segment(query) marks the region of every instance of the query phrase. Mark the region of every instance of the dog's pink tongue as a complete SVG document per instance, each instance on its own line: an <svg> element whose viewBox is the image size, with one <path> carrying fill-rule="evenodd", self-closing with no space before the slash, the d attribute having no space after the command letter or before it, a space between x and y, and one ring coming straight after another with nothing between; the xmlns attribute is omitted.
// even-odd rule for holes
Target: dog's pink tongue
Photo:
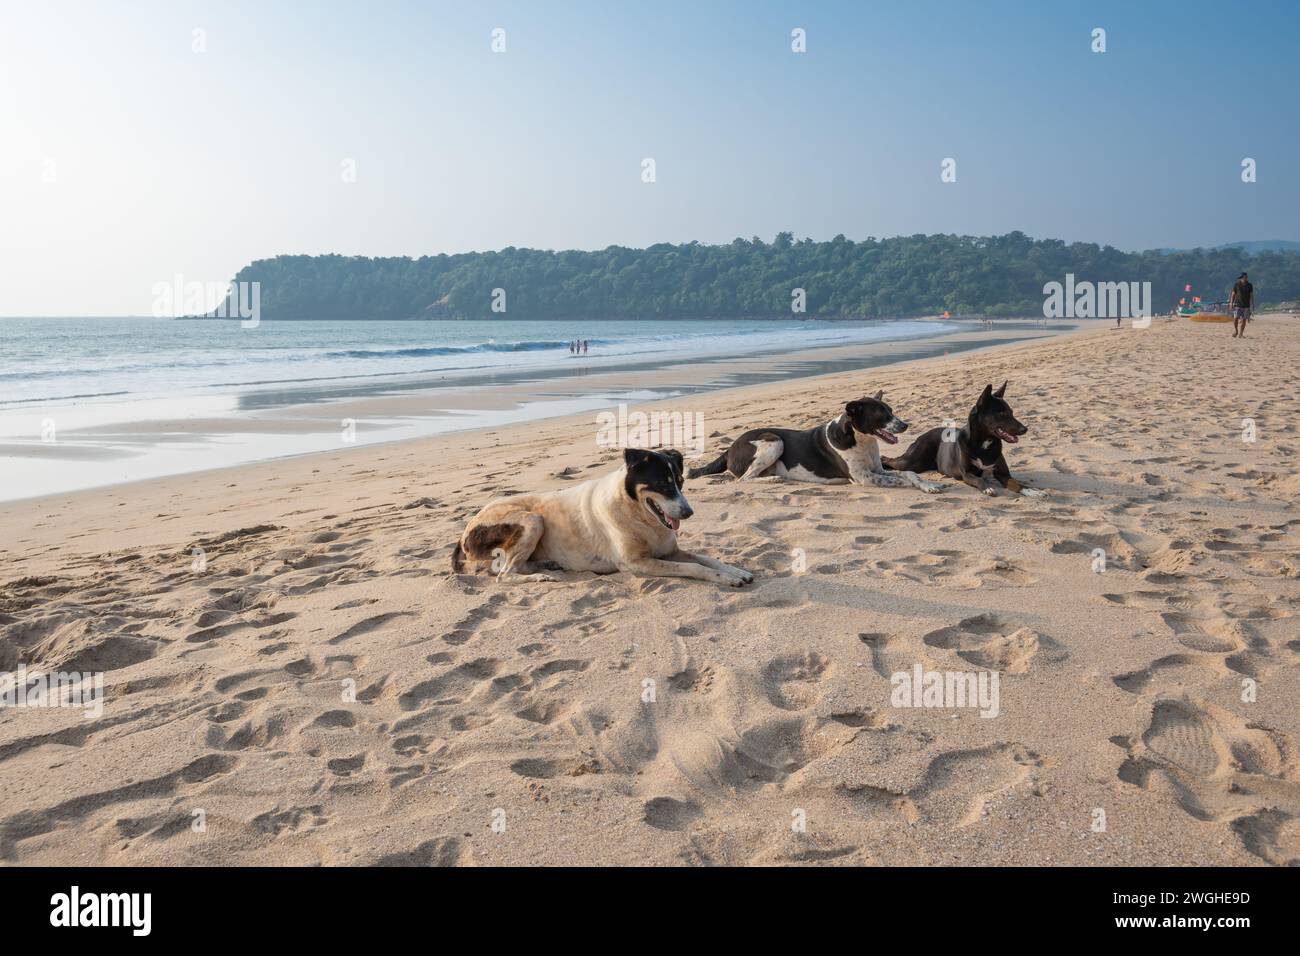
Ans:
<svg viewBox="0 0 1300 956"><path fill-rule="evenodd" d="M671 529L675 531L679 529L680 525L680 519L669 516L666 516L668 522Z"/></svg>

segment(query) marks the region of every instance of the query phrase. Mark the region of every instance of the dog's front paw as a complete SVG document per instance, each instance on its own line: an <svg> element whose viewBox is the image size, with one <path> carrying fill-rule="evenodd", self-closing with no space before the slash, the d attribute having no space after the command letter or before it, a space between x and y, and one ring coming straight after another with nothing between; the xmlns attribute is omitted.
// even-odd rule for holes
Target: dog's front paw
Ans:
<svg viewBox="0 0 1300 956"><path fill-rule="evenodd" d="M551 583L559 582L558 578L550 574L542 573L507 573L498 576L498 581L502 583L532 582Z"/></svg>
<svg viewBox="0 0 1300 956"><path fill-rule="evenodd" d="M718 583L737 588L743 587L753 581L752 575L739 569L729 567L725 570L718 571Z"/></svg>
<svg viewBox="0 0 1300 956"><path fill-rule="evenodd" d="M1022 486L1019 492L1024 496L1030 498L1043 498L1047 497L1047 493L1041 489L1030 488Z"/></svg>
<svg viewBox="0 0 1300 956"><path fill-rule="evenodd" d="M983 494L990 497L996 497L998 493L996 489L991 487L985 487L981 489Z"/></svg>
<svg viewBox="0 0 1300 956"><path fill-rule="evenodd" d="M746 570L730 566L728 566L728 571L740 578L743 584L751 584L754 580L754 575Z"/></svg>
<svg viewBox="0 0 1300 956"><path fill-rule="evenodd" d="M925 493L932 494L940 492L945 488L941 483L923 481L919 486Z"/></svg>

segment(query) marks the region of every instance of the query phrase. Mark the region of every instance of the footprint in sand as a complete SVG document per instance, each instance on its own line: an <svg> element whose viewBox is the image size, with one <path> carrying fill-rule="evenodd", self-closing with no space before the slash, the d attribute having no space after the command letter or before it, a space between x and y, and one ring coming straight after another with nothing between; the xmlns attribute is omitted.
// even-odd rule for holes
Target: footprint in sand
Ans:
<svg viewBox="0 0 1300 956"><path fill-rule="evenodd" d="M586 671L592 662L586 659L556 659L530 669L526 674L532 683L539 685L552 677L568 673Z"/></svg>
<svg viewBox="0 0 1300 956"><path fill-rule="evenodd" d="M440 837L421 843L410 851L389 854L381 857L376 861L375 865L389 867L439 867L472 866L473 862L468 848L457 839L452 837Z"/></svg>
<svg viewBox="0 0 1300 956"><path fill-rule="evenodd" d="M1150 724L1142 739L1149 751L1161 759L1196 776L1210 777L1217 771L1226 753L1212 723L1205 714L1194 708L1176 701L1160 701L1154 708Z"/></svg>
<svg viewBox="0 0 1300 956"><path fill-rule="evenodd" d="M858 638L869 648L872 658L872 666L876 673L889 680L893 674L905 671L910 673L914 665L919 662L926 669L931 669L932 665L918 647L912 646L915 642L902 635L890 635L882 633L870 632L858 634Z"/></svg>
<svg viewBox="0 0 1300 956"><path fill-rule="evenodd" d="M446 673L416 685L398 697L399 707L405 711L415 710L426 703L439 704L461 703L477 689L493 679L502 662L489 658L479 658L457 666Z"/></svg>
<svg viewBox="0 0 1300 956"><path fill-rule="evenodd" d="M978 823L989 813L992 803L997 796L1012 790L1029 779L1037 769L1048 765L1034 752L1016 743L1001 743L975 749L942 753L931 762L920 784L909 793L908 797L924 817L951 822L960 828Z"/></svg>
<svg viewBox="0 0 1300 956"><path fill-rule="evenodd" d="M769 700L778 707L785 710L800 710L811 706L819 700L823 692L817 685L832 674L834 668L832 662L816 652L806 651L800 653L778 657L767 664L762 673Z"/></svg>
<svg viewBox="0 0 1300 956"><path fill-rule="evenodd" d="M316 717L309 726L315 728L331 730L336 729L350 729L356 726L356 716L349 711L336 709L323 712Z"/></svg>
<svg viewBox="0 0 1300 956"><path fill-rule="evenodd" d="M225 724L217 722L209 728L206 739L208 745L217 749L231 751L250 749L264 749L285 732L285 719L283 715L273 714L263 719L248 720L227 736Z"/></svg>
<svg viewBox="0 0 1300 956"><path fill-rule="evenodd" d="M1294 612L1282 607L1279 596L1268 596L1260 594L1238 595L1228 595L1221 603L1221 611L1230 618L1257 621L1267 621L1284 620L1294 616Z"/></svg>
<svg viewBox="0 0 1300 956"><path fill-rule="evenodd" d="M898 577L918 583L940 583L958 574L966 556L964 552L952 550L935 550L893 559L878 560L873 563L874 568L881 574L887 577Z"/></svg>
<svg viewBox="0 0 1300 956"><path fill-rule="evenodd" d="M1193 688L1211 684L1230 674L1229 668L1211 657L1182 654L1173 654L1155 660L1147 668L1118 675L1113 678L1114 684L1131 694L1146 694L1158 689Z"/></svg>
<svg viewBox="0 0 1300 956"><path fill-rule="evenodd" d="M1162 613L1161 618L1174 634L1179 643L1193 650L1216 653L1229 653L1243 648L1247 642L1248 636L1242 623L1234 621L1218 610L1211 608Z"/></svg>
<svg viewBox="0 0 1300 956"><path fill-rule="evenodd" d="M327 763L327 768L337 776L349 776L362 769L366 761L365 753L349 757L330 759Z"/></svg>
<svg viewBox="0 0 1300 956"><path fill-rule="evenodd" d="M769 541L763 541L759 543L747 545L738 550L736 564L756 572L766 572L766 576L788 577L794 574L795 563L791 548Z"/></svg>
<svg viewBox="0 0 1300 956"><path fill-rule="evenodd" d="M392 745L394 752L403 757L409 758L428 753L429 744L433 742L434 738L421 734L409 734L393 740Z"/></svg>
<svg viewBox="0 0 1300 956"><path fill-rule="evenodd" d="M442 637L445 642L454 646L465 644L476 636L483 625L498 618L499 606L505 603L507 595L496 593L489 596L484 604L470 611L453 625L452 629Z"/></svg>
<svg viewBox="0 0 1300 956"><path fill-rule="evenodd" d="M971 572L971 577L980 584L986 586L991 585L1013 587L1023 587L1037 583L1038 578L1009 559L995 555L989 560L982 563Z"/></svg>
<svg viewBox="0 0 1300 956"><path fill-rule="evenodd" d="M1257 629L1293 617L1293 612L1280 606L1276 600L1263 595L1235 595L1222 592L1214 596L1200 596L1179 591L1140 590L1131 592L1104 594L1103 598L1114 604L1158 613L1180 643L1192 650L1211 653L1231 653L1259 643Z"/></svg>
<svg viewBox="0 0 1300 956"><path fill-rule="evenodd" d="M1038 582L1036 577L1006 558L996 555L989 558L980 558L970 553L954 550L936 550L899 558L876 561L873 567L886 577L898 577L917 582L965 590L985 587L1026 586Z"/></svg>
<svg viewBox="0 0 1300 956"><path fill-rule="evenodd" d="M734 750L736 761L732 769L741 769L748 781L776 782L798 772L815 760L833 753L855 735L849 728L819 718L801 717L766 721L741 733Z"/></svg>
<svg viewBox="0 0 1300 956"><path fill-rule="evenodd" d="M1032 630L1015 625L993 614L982 614L925 634L923 640L927 645L953 651L961 658L978 667L1013 674L1023 674L1028 670L1030 662L1038 652L1042 638Z"/></svg>
<svg viewBox="0 0 1300 956"><path fill-rule="evenodd" d="M656 829L671 831L680 831L689 829L692 824L702 816L703 812L698 804L693 801L663 796L654 798L644 803L644 822Z"/></svg>
<svg viewBox="0 0 1300 956"><path fill-rule="evenodd" d="M569 702L562 700L541 700L532 702L515 712L514 716L532 723L547 725L553 724L567 714L570 710L571 706Z"/></svg>
<svg viewBox="0 0 1300 956"><path fill-rule="evenodd" d="M1291 867L1300 866L1300 817L1277 809L1268 809L1233 820L1231 830L1237 835L1248 852L1271 864Z"/></svg>
<svg viewBox="0 0 1300 956"><path fill-rule="evenodd" d="M383 613L366 618L352 625L328 641L332 645L337 645L385 627L396 620L415 616L414 612L402 611Z"/></svg>
<svg viewBox="0 0 1300 956"><path fill-rule="evenodd" d="M322 805L317 804L309 806L288 808L283 810L278 807L254 817L251 822L252 826L259 831L273 836L324 826L329 822L329 817L324 812Z"/></svg>
<svg viewBox="0 0 1300 956"><path fill-rule="evenodd" d="M702 727L677 733L661 742L662 749L678 773L699 791L720 796L754 792L774 784L789 785L792 778L812 762L836 752L861 731L834 721L808 716L789 716L761 722L734 736L732 732L718 733Z"/></svg>
<svg viewBox="0 0 1300 956"><path fill-rule="evenodd" d="M710 665L697 666L693 663L688 662L687 666L680 671L670 676L668 680L670 686L673 690L686 692L707 694L711 690L715 675L714 668Z"/></svg>
<svg viewBox="0 0 1300 956"><path fill-rule="evenodd" d="M881 711L867 708L857 708L848 711L838 712L830 714L831 720L849 728L875 730L891 730L898 726Z"/></svg>
<svg viewBox="0 0 1300 956"><path fill-rule="evenodd" d="M565 771L564 764L559 761L543 758L522 758L510 763L510 771L519 776L534 779L552 779Z"/></svg>
<svg viewBox="0 0 1300 956"><path fill-rule="evenodd" d="M1108 568L1133 571L1143 570L1147 563L1143 554L1128 540L1132 535L1127 532L1116 531L1109 533L1085 533L1073 538L1056 541L1050 544L1049 549L1053 554L1086 556L1090 561L1098 548L1105 553Z"/></svg>
<svg viewBox="0 0 1300 956"><path fill-rule="evenodd" d="M1125 748L1127 755L1117 774L1120 781L1147 790L1167 793L1189 814L1202 821L1221 821L1280 807L1300 812L1300 788L1294 781L1293 743L1278 731L1249 724L1228 710L1183 699L1159 699L1153 704L1148 725L1139 738L1112 738L1113 742Z"/></svg>
<svg viewBox="0 0 1300 956"><path fill-rule="evenodd" d="M1241 565L1247 574L1258 577L1281 578L1300 578L1300 553L1286 552L1278 552L1258 555L1246 559Z"/></svg>
<svg viewBox="0 0 1300 956"><path fill-rule="evenodd" d="M1124 607L1150 611L1160 611L1191 606L1195 603L1195 599L1185 594L1143 590L1123 593L1108 593L1101 596L1110 603Z"/></svg>

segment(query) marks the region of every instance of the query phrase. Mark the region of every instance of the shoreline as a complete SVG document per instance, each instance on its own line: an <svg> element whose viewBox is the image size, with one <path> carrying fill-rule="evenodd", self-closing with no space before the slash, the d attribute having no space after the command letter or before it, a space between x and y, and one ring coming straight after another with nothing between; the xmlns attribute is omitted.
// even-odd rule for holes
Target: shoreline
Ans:
<svg viewBox="0 0 1300 956"><path fill-rule="evenodd" d="M316 383L296 397L294 389L245 393L236 399L204 398L150 399L113 406L66 406L54 403L18 410L35 423L59 416L58 443L5 441L8 488L0 489L3 502L30 500L83 490L101 490L164 477L326 453L344 444L365 447L597 411L627 404L673 399L760 382L782 381L916 360L943 352L975 351L1076 332L1085 327L1073 322L1042 326L1026 322L990 329L961 329L916 337L821 346L788 353L766 351L737 355L673 356L641 362L622 358L605 365L504 370L481 380L415 376L364 383ZM131 417L105 421L104 408L128 408ZM241 407L238 416L228 411L232 399ZM82 469L72 474L61 466L73 463ZM51 489L32 495L23 488Z"/></svg>

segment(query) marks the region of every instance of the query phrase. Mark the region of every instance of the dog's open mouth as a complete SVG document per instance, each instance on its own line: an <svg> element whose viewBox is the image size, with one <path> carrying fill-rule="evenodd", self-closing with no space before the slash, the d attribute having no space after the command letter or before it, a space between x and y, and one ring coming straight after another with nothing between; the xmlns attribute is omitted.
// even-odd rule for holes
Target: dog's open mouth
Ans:
<svg viewBox="0 0 1300 956"><path fill-rule="evenodd" d="M673 531L679 530L680 525L680 519L669 517L656 503L653 499L647 498L646 501L651 511L666 528Z"/></svg>
<svg viewBox="0 0 1300 956"><path fill-rule="evenodd" d="M881 428L874 431L874 435L879 438L890 444L896 444L898 440L897 437L883 428Z"/></svg>
<svg viewBox="0 0 1300 956"><path fill-rule="evenodd" d="M993 430L996 436L1003 441L1010 443L1018 443L1018 437L1007 431L998 427L994 427Z"/></svg>

